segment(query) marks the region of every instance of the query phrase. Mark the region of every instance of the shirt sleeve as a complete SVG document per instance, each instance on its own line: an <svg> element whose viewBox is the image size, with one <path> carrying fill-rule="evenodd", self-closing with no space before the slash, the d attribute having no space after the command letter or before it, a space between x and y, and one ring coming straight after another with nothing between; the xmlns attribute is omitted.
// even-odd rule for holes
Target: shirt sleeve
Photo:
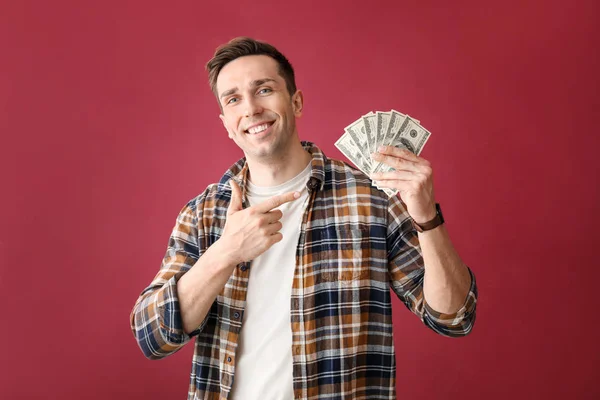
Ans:
<svg viewBox="0 0 600 400"><path fill-rule="evenodd" d="M425 269L417 232L413 228L410 217L404 204L396 196L392 196L389 201L388 212L388 234L387 238L388 252L388 265L391 288L406 307L418 316L425 325L437 333L449 337L463 337L472 331L476 315L477 289L475 277L470 268L471 283L469 291L462 306L456 313L446 314L435 311L424 299L423 288Z"/></svg>
<svg viewBox="0 0 600 400"><path fill-rule="evenodd" d="M180 212L170 236L168 246L159 271L149 286L143 290L136 302L130 316L130 323L132 332L145 356L150 359L160 359L174 353L180 349L204 328L208 315L199 327L188 335L184 332L177 292L177 281L199 260L198 236L200 228L192 204L188 203Z"/></svg>

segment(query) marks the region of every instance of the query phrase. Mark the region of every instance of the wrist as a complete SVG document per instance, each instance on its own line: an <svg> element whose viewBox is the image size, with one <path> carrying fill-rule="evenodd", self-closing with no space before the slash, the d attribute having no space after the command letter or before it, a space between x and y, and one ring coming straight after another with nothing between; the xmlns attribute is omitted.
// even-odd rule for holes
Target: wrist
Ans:
<svg viewBox="0 0 600 400"><path fill-rule="evenodd" d="M426 213L417 215L413 217L411 214L411 219L418 224L424 224L430 221L436 217L437 216L437 212L436 203L435 203L430 207L428 207L428 211Z"/></svg>
<svg viewBox="0 0 600 400"><path fill-rule="evenodd" d="M223 269L228 270L233 269L237 265L242 262L236 256L232 246L228 244L226 239L220 238L207 250L212 252L212 256L214 259L214 265L218 266L218 269L223 270Z"/></svg>
<svg viewBox="0 0 600 400"><path fill-rule="evenodd" d="M411 217L413 228L418 232L423 232L431 230L441 225L445 222L442 213L439 203L435 203L435 215L427 220L423 222L416 220Z"/></svg>

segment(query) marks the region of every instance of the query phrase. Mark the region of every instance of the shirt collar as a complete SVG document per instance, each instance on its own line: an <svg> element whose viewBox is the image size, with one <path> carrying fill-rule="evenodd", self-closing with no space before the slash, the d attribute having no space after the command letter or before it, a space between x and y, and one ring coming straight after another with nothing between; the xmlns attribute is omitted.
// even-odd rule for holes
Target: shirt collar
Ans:
<svg viewBox="0 0 600 400"><path fill-rule="evenodd" d="M315 145L311 142L303 141L301 143L304 149L312 155L311 166L311 175L307 183L307 188L309 192L322 189L325 177L325 165L327 158L323 152ZM246 184L248 173L248 165L244 156L229 168L218 183L218 187L219 191L230 191L229 180L232 179L239 185L242 190L242 198L246 200Z"/></svg>

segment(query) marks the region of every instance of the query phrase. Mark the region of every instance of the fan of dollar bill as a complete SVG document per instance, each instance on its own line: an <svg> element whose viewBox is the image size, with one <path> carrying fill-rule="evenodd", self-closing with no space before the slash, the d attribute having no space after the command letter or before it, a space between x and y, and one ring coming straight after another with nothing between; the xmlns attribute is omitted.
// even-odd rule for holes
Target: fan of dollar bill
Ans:
<svg viewBox="0 0 600 400"><path fill-rule="evenodd" d="M387 112L370 112L352 123L344 129L344 134L336 141L335 146L359 169L369 176L375 172L383 172L394 171L391 167L371 159L371 154L377 151L380 146L393 146L407 149L418 156L431 134L428 130L421 126L419 121L395 110ZM397 191L389 188L382 188L376 186L390 196L396 195Z"/></svg>

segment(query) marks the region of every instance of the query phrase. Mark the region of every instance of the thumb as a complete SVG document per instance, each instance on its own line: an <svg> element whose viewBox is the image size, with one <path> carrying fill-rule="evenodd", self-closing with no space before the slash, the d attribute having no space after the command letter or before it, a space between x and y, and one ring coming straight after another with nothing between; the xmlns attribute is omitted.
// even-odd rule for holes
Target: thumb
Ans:
<svg viewBox="0 0 600 400"><path fill-rule="evenodd" d="M231 193L231 199L230 204L228 208L227 215L233 214L235 212L239 211L243 209L242 204L242 200L241 202L242 196L241 191L237 183L232 179L230 179Z"/></svg>

